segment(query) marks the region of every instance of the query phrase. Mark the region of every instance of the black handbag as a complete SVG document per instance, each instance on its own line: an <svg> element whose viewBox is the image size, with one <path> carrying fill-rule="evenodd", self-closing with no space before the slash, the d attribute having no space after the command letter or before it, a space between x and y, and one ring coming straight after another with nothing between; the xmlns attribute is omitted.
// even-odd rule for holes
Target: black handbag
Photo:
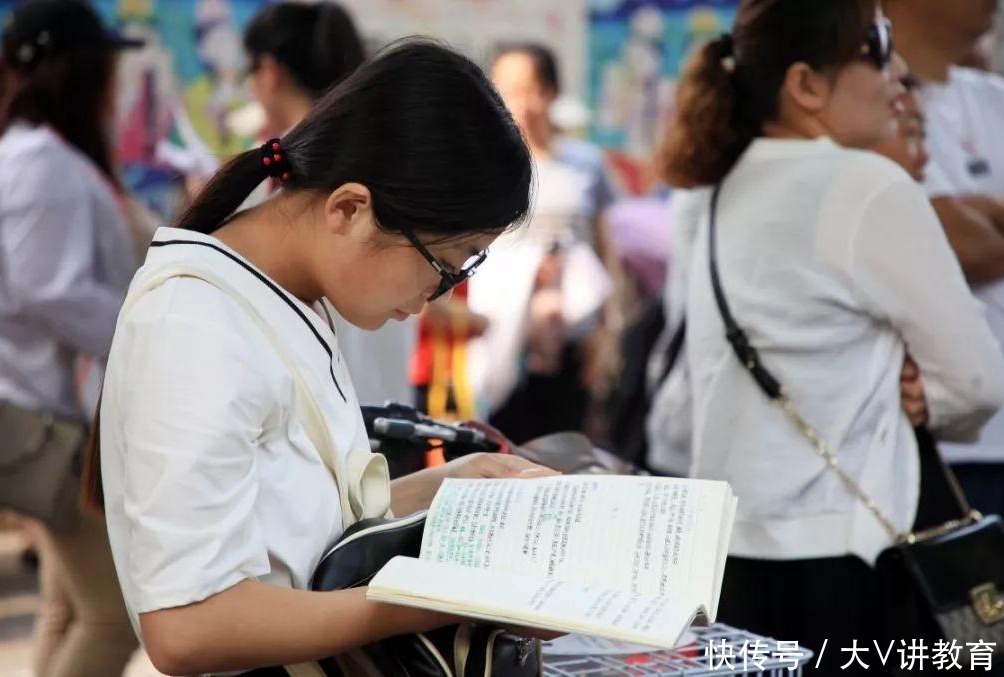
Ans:
<svg viewBox="0 0 1004 677"><path fill-rule="evenodd" d="M868 508L889 535L893 544L881 552L876 563L876 569L882 583L883 626L888 640L928 640L959 648L959 664L968 667L970 649L991 653L999 661L1004 655L1004 529L1000 516L983 516L970 507L950 468L945 464L926 430L918 431L921 466L931 483L941 483L941 493L953 496L959 514L943 523L911 533L900 533L874 501L840 466L836 458L811 425L796 412L779 382L762 364L758 352L731 313L720 281L716 251L716 212L721 187L719 183L712 192L709 222L709 267L714 296L726 330L726 337L733 351L767 397L776 402L811 443L829 470L833 471L851 494Z"/></svg>
<svg viewBox="0 0 1004 677"><path fill-rule="evenodd" d="M347 655L318 661L326 675L368 674L389 677L533 677L542 674L541 646L538 640L519 637L496 626L470 623L462 623L428 632L397 636L368 645ZM322 559L315 572L311 586L313 590L326 591L365 586L390 559L398 555L419 556L425 517L425 512L398 519L365 519L348 528L336 544Z"/></svg>
<svg viewBox="0 0 1004 677"><path fill-rule="evenodd" d="M971 508L953 473L939 454L933 439L927 429L919 429L917 433L921 467L921 500L932 499L938 519L929 514L918 518L914 532L880 553L876 566L883 596L884 628L887 640L922 638L931 646L940 641L960 647L958 663L966 668L972 664L971 649L982 642L995 661L1004 658L1004 600L999 593L1004 590L1004 523L999 516L983 516Z"/></svg>

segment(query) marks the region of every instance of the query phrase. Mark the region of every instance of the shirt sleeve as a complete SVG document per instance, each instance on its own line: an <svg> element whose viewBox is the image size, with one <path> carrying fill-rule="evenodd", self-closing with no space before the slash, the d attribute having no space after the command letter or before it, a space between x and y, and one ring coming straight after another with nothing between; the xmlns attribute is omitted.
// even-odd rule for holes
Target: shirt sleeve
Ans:
<svg viewBox="0 0 1004 677"><path fill-rule="evenodd" d="M233 329L220 322L197 321L168 314L158 318L131 318L126 326L130 336L125 378L116 380L125 389L116 399L121 411L113 430L123 436L123 504L131 545L125 570L138 594L138 613L195 603L249 578L260 577L270 572L267 544L255 512L262 433L271 409L270 397L254 353ZM144 298L132 312L140 316Z"/></svg>
<svg viewBox="0 0 1004 677"><path fill-rule="evenodd" d="M19 160L14 188L4 191L0 214L4 226L0 231L0 265L10 299L19 314L31 316L50 328L62 341L76 350L93 356L102 357L107 354L125 289L113 287L100 281L95 254L96 225L83 179L67 171L64 159L48 148Z"/></svg>
<svg viewBox="0 0 1004 677"><path fill-rule="evenodd" d="M1004 359L984 317L982 305L973 297L934 212L921 190L905 176L880 189L866 205L852 244L850 276L869 310L896 328L921 371L930 417L929 426L946 439L966 440L975 438L981 425L1004 403Z"/></svg>

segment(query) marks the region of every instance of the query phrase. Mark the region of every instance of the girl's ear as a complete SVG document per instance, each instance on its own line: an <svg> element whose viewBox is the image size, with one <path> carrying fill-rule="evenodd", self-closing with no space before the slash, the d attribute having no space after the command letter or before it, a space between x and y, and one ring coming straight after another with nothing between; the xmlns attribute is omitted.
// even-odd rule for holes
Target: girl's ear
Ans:
<svg viewBox="0 0 1004 677"><path fill-rule="evenodd" d="M791 65L786 72L782 87L783 96L788 99L789 103L802 112L813 116L818 114L825 108L831 92L831 82L827 76L817 72L804 62L798 62Z"/></svg>
<svg viewBox="0 0 1004 677"><path fill-rule="evenodd" d="M372 211L372 197L369 189L362 184L351 182L338 187L330 193L325 203L325 222L331 232L342 234L349 231L353 224L358 222L361 215Z"/></svg>

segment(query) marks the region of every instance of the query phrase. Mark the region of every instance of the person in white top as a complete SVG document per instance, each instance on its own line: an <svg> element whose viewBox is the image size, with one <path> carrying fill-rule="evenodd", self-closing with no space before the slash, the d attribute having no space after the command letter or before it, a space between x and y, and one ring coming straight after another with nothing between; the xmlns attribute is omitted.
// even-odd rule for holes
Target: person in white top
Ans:
<svg viewBox="0 0 1004 677"><path fill-rule="evenodd" d="M117 314L137 262L132 239L121 209L122 190L115 172L107 130L113 111L114 52L127 43L105 30L96 14L85 5L64 0L40 0L15 7L4 24L0 77L3 103L0 107L0 408L21 410L25 416L65 418L85 425L94 411L81 404L74 368L80 358L103 359L109 348ZM35 674L46 677L120 674L136 647L116 581L103 520L82 514L68 527L31 521L29 529L40 551L42 604L36 630ZM18 432L0 429L0 447L18 445ZM47 481L70 487L77 479L53 475ZM17 464L5 467L8 478L17 478Z"/></svg>
<svg viewBox="0 0 1004 677"><path fill-rule="evenodd" d="M471 275L498 234L526 217L532 175L529 152L503 103L480 70L467 59L435 43L406 40L366 63L325 95L289 133L233 160L214 177L174 229L161 230L131 287L113 339L100 414L100 445L92 446L87 465L100 468L100 484L90 488L90 503L104 507L115 562L129 615L156 668L170 674L255 671L320 659L393 635L424 630L456 621L447 615L367 602L364 589L312 593L308 583L323 553L353 521L392 512L402 516L427 506L444 477L530 476L550 472L514 456L474 455L388 483L386 459L371 453L352 381L340 352L335 316L367 330L415 313ZM278 194L255 208L235 213L252 189L271 176L283 184Z"/></svg>
<svg viewBox="0 0 1004 677"><path fill-rule="evenodd" d="M996 0L975 0L961 4L936 0L888 1L888 12L897 24L897 44L921 83L921 100L926 118L929 159L923 184L976 296L986 305L988 320L997 340L1004 346L1004 142L1004 78L993 73L957 67L973 51L980 37L992 28L997 5ZM999 412L984 428L978 440L963 444L940 445L974 508L988 514L1004 514L1004 414Z"/></svg>
<svg viewBox="0 0 1004 677"><path fill-rule="evenodd" d="M470 376L475 397L490 416L490 422L518 443L560 430L585 430L590 401L604 390L611 350L614 305L608 302L619 267L603 214L614 196L599 147L561 135L550 119L550 108L561 90L557 62L550 48L536 43L503 44L491 65L492 79L524 134L533 155L536 183L536 193L529 228L500 240L493 258L470 286L469 307L489 318L486 332L470 343Z"/></svg>
<svg viewBox="0 0 1004 677"><path fill-rule="evenodd" d="M842 468L875 499L897 532L912 530L920 492L918 442L901 402L900 378L908 352L920 370L929 428L944 438L971 439L1004 400L1004 363L978 303L972 297L934 213L917 184L897 164L865 150L894 132L894 103L903 91L904 63L892 51L890 29L873 0L811 4L798 0L741 1L732 34L706 44L689 63L679 86L676 117L667 134L663 168L670 184L681 186L719 185L716 248L722 288L731 310L768 369L780 380L792 403L834 451ZM709 203L704 204L690 268L686 341L693 400L693 476L730 481L739 500L720 612L722 621L782 639L796 640L818 652L827 638L834 647L881 637L875 556L894 539L864 503L853 496L817 454L814 446L759 387L728 342L709 274ZM846 660L831 654L823 658L824 674L834 674Z"/></svg>
<svg viewBox="0 0 1004 677"><path fill-rule="evenodd" d="M685 341L674 364L666 365L669 343L677 332L683 331L688 285L698 227L712 192L706 187L693 190L675 189L671 197L671 212L673 265L665 282L663 300L666 325L650 357L648 371L649 385L653 398L646 422L649 452L647 466L662 474L684 476L689 473L691 459L691 433L692 400ZM925 144L925 121L917 99L917 82L909 75L902 81L907 90L901 100L902 109L897 112L897 132L871 149L899 163L916 181L922 181L928 157ZM914 407L922 410L921 394L914 393L915 380L903 378L904 409L910 413ZM907 376L915 371L911 365L905 371Z"/></svg>

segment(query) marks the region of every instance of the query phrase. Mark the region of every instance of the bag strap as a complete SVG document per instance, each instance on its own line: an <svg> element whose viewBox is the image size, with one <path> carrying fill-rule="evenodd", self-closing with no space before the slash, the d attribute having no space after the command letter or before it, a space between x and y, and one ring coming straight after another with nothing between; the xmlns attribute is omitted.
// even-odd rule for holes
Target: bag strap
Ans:
<svg viewBox="0 0 1004 677"><path fill-rule="evenodd" d="M663 360L655 386L652 390L657 390L666 380L678 361L680 355L685 341L687 321L685 315L681 319L673 333L664 351Z"/></svg>
<svg viewBox="0 0 1004 677"><path fill-rule="evenodd" d="M811 444L828 469L835 474L848 491L872 513L892 540L897 543L912 543L954 530L959 527L979 520L982 516L970 507L953 473L941 457L937 454L941 467L950 486L966 516L921 532L900 532L886 514L878 507L877 503L841 466L829 447L809 422L795 410L781 384L762 363L758 351L750 343L748 335L738 324L731 312L721 283L717 261L716 242L716 224L717 206L722 184L718 183L712 192L709 218L708 241L710 277L717 306L725 326L727 339L737 357L750 373L764 394L779 405L789 419Z"/></svg>

